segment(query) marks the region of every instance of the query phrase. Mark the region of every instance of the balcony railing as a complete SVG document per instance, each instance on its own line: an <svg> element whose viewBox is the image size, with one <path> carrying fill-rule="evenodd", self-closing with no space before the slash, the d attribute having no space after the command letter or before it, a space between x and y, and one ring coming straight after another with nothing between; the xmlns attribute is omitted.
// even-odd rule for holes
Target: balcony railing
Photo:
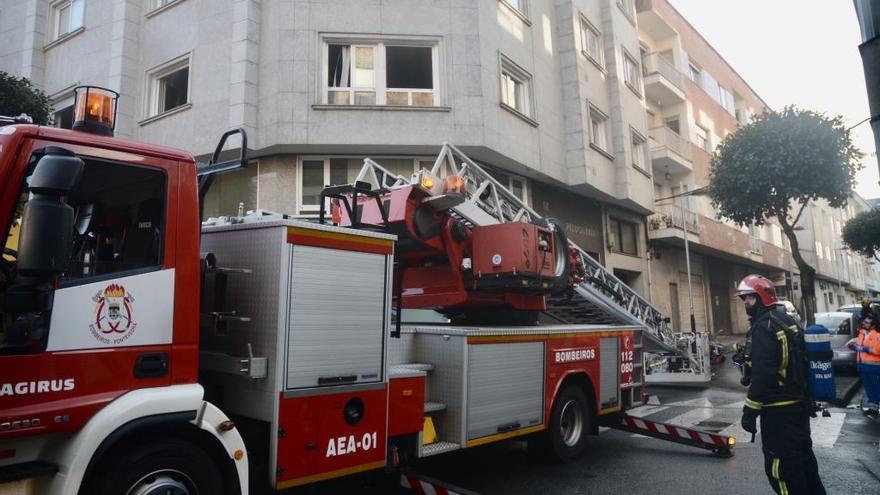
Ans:
<svg viewBox="0 0 880 495"><path fill-rule="evenodd" d="M653 230L657 230L665 228L675 228L679 229L686 228L690 233L700 234L700 228L698 216L694 211L687 210L677 205L661 205L656 208L656 214L649 216L649 225Z"/></svg>
<svg viewBox="0 0 880 495"><path fill-rule="evenodd" d="M646 76L657 73L665 78L677 88L684 91L683 74L677 70L672 63L658 53L651 53L644 56L642 60L643 70L643 75Z"/></svg>
<svg viewBox="0 0 880 495"><path fill-rule="evenodd" d="M651 145L651 149L667 148L675 152L688 161L692 161L691 143L670 128L665 126L662 126L649 129L649 135L652 141Z"/></svg>

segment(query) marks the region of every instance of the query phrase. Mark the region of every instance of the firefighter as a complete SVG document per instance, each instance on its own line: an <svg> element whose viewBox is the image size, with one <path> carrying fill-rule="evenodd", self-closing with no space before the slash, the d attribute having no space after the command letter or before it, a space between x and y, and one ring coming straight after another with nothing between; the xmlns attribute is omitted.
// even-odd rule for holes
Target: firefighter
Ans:
<svg viewBox="0 0 880 495"><path fill-rule="evenodd" d="M858 369L863 382L868 401L865 414L876 417L878 413L878 404L880 404L880 326L880 310L866 308L863 312L861 327L857 338L849 342L848 346L857 352Z"/></svg>
<svg viewBox="0 0 880 495"><path fill-rule="evenodd" d="M812 449L810 426L810 416L814 414L808 388L804 352L803 332L793 318L773 308L777 299L774 284L763 276L749 275L740 282L736 294L745 302L745 309L752 323L750 330L752 341L751 358L752 366L751 381L742 418L742 428L753 434L757 432L756 421L760 415L765 469L772 488L779 494L826 494L818 472L818 465Z"/></svg>

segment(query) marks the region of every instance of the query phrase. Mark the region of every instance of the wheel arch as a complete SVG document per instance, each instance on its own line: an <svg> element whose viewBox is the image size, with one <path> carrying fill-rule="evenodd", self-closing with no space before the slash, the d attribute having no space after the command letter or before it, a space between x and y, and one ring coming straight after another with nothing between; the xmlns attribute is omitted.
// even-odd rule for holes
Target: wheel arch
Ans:
<svg viewBox="0 0 880 495"><path fill-rule="evenodd" d="M90 486L97 480L96 476L100 474L100 467L109 459L113 458L120 450L132 448L159 437L169 437L187 440L202 449L217 465L223 474L227 495L241 495L241 481L234 462L218 439L207 431L193 424L199 414L197 410L152 415L135 419L121 426L109 434L101 443L91 458L84 474L79 494L91 493Z"/></svg>
<svg viewBox="0 0 880 495"><path fill-rule="evenodd" d="M549 406L549 411L551 411L558 397L562 390L569 386L574 386L580 389L586 396L590 414L592 419L589 424L590 428L589 432L594 435L598 434L598 422L594 420L597 416L596 396L595 388L591 378L585 371L571 371L564 376L558 383L553 395L553 400Z"/></svg>

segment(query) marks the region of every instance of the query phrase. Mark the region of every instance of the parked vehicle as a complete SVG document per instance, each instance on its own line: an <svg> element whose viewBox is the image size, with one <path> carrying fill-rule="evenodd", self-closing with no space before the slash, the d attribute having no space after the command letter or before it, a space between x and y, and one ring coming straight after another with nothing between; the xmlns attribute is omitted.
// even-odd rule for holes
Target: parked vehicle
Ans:
<svg viewBox="0 0 880 495"><path fill-rule="evenodd" d="M838 367L853 367L856 363L856 355L854 351L846 346L847 342L858 334L858 315L851 312L843 311L825 312L815 314L815 320L817 325L822 325L829 329L831 337L831 343L834 354L832 362L833 366Z"/></svg>
<svg viewBox="0 0 880 495"><path fill-rule="evenodd" d="M835 311L842 312L848 312L854 314L857 318L860 317L862 311L862 307L860 303L858 304L850 304L841 306ZM880 299L871 299L871 307L875 308L880 306Z"/></svg>

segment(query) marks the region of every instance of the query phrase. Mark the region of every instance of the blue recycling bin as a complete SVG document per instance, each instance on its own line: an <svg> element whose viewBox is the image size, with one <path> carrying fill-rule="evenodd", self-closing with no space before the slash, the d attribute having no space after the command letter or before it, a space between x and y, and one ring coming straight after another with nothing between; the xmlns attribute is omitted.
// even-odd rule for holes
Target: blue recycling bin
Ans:
<svg viewBox="0 0 880 495"><path fill-rule="evenodd" d="M808 371L809 387L814 399L818 401L829 401L836 398L836 386L834 378L834 370L832 365L833 353L831 345L831 338L829 330L824 325L813 325L805 328L805 347Z"/></svg>

